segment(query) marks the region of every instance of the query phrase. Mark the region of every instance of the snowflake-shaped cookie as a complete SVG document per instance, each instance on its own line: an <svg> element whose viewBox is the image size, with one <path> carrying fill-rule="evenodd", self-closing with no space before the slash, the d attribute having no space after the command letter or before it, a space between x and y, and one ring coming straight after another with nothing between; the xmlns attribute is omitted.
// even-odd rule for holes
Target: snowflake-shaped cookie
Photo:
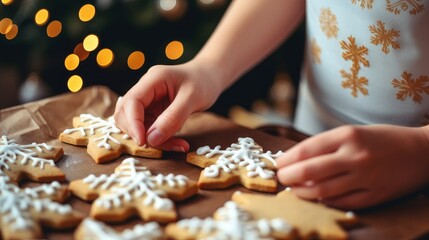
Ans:
<svg viewBox="0 0 429 240"><path fill-rule="evenodd" d="M293 239L294 232L292 227L282 219L275 219L269 220L261 218L255 218L248 212L241 208L234 201L229 201L224 204L224 206L217 210L213 218L200 219L198 218L184 219L173 224L169 224L166 229L166 232L168 236L174 239L234 239L238 240L259 239Z"/></svg>
<svg viewBox="0 0 429 240"><path fill-rule="evenodd" d="M163 239L163 233L160 226L155 222L150 222L143 225L140 224L135 226L131 229L127 229L121 232L118 232L104 223L94 220L90 218L86 218L79 226L74 235L76 240L100 239L107 240L111 239L118 240L150 240Z"/></svg>
<svg viewBox="0 0 429 240"><path fill-rule="evenodd" d="M70 189L75 195L84 200L92 200L96 199L91 209L90 216L96 219L108 221L121 221L136 213L143 219L150 221L169 222L176 220L177 217L172 200L183 200L197 193L198 189L196 183L181 175L175 175L171 174L165 175L160 174L154 175L145 167L140 164L136 159L128 158L123 161L115 170L114 174L97 176L91 175L83 179L71 182Z"/></svg>
<svg viewBox="0 0 429 240"><path fill-rule="evenodd" d="M224 150L221 150L219 145L212 149L208 146L198 148L196 152L189 153L187 157L187 162L205 168L201 174L198 183L199 187L205 189L220 189L228 187L237 183L240 183L248 189L270 192L275 192L277 189L277 180L274 172L276 165L275 158L280 156L283 152L280 151L273 155L270 151L264 152L261 146L257 145L252 138L246 137L238 139L238 143L233 144Z"/></svg>
<svg viewBox="0 0 429 240"><path fill-rule="evenodd" d="M68 228L76 226L82 219L82 215L77 212L73 211L69 205L65 205L58 203L64 201L67 196L67 188L62 186L56 181L49 184L45 184L32 188L26 188L22 189L13 184L9 183L9 178L4 175L0 175L0 226L2 239L41 239L43 236L41 225L54 228Z"/></svg>
<svg viewBox="0 0 429 240"><path fill-rule="evenodd" d="M19 182L23 177L40 182L49 182L55 180L61 181L65 179L65 175L60 169L56 167L54 162L60 159L64 153L62 148L50 146L45 143L35 143L24 145L17 144L15 140L8 139L7 136L2 136L0 140L0 173L8 176L13 182Z"/></svg>
<svg viewBox="0 0 429 240"><path fill-rule="evenodd" d="M144 146L139 146L126 134L116 127L113 117L110 117L106 120L102 118L94 116L90 114L81 114L80 116L73 119L73 124L74 128L66 129L59 137L60 141L74 145L83 146L87 146L87 151L92 158L98 163L101 163L113 160L119 157L122 153L126 153L135 156L154 158L159 158L163 155L160 150Z"/></svg>
<svg viewBox="0 0 429 240"><path fill-rule="evenodd" d="M248 194L239 192L233 193L232 200L244 209L248 211L256 218L276 219L280 218L287 222L296 229L299 234L298 239L347 239L347 233L340 227L338 223L346 224L350 225L356 223L357 219L352 212L345 212L327 207L320 203L315 203L301 199L294 195L288 187L286 190L282 191L275 196L258 194Z"/></svg>

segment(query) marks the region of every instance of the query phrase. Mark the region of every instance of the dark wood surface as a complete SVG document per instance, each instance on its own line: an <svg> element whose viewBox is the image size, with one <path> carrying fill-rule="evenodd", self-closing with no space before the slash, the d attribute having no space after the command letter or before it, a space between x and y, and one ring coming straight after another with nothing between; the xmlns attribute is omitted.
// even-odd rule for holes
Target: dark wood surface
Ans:
<svg viewBox="0 0 429 240"><path fill-rule="evenodd" d="M18 143L44 142L64 148L65 154L57 164L65 173L67 182L85 177L90 174L110 174L121 161L130 156L124 155L116 160L103 164L96 164L86 152L86 148L73 146L62 143L57 140L59 133L71 126L71 118L82 113L90 113L101 116L106 117L112 114L118 97L111 91L104 87L97 86L86 89L76 94L67 94L11 108L0 110L1 134L16 139ZM369 209L355 212L360 220L359 224L347 230L351 239L424 239L429 229L429 199L421 194L417 193L399 200ZM235 143L239 137L251 137L266 150L275 151L286 150L296 143L289 138L299 141L306 136L295 133L268 134L273 132L248 129L234 124L226 119L210 113L200 113L190 117L179 134L189 141L192 151L203 145L228 147L231 143ZM252 192L240 186L236 186L223 190L200 190L197 195L187 200L175 204L180 218L189 218L195 216L204 218L209 216L226 201L231 199L231 195L236 191ZM185 175L197 182L201 168L189 164L185 162L186 155L182 153L165 152L163 158L158 160L152 159L138 158L155 174L161 173L165 174L170 173ZM73 229L62 231L45 229L45 236L49 239L73 239ZM67 202L87 216L91 205L71 195ZM122 229L144 222L135 216L124 223L112 225L116 229ZM284 189L280 185L279 190Z"/></svg>

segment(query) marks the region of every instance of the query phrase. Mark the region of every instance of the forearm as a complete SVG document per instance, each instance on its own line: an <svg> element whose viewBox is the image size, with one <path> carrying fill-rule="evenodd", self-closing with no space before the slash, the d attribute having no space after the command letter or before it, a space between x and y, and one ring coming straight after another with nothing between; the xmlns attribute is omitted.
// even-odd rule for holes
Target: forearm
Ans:
<svg viewBox="0 0 429 240"><path fill-rule="evenodd" d="M214 69L220 72L219 83L223 90L233 83L238 78L279 46L279 45L295 28L301 21L304 15L305 5L305 0L234 0L231 4L215 31L205 45L197 55L194 60L207 64L211 64Z"/></svg>

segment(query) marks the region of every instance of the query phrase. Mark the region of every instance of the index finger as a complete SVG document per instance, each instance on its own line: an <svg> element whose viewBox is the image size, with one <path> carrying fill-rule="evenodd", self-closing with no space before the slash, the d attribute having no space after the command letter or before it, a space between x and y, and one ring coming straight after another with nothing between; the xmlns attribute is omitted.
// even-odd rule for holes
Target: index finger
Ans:
<svg viewBox="0 0 429 240"><path fill-rule="evenodd" d="M146 134L144 124L144 114L145 112L143 103L139 101L134 99L129 99L123 106L124 116L126 119L127 126L128 132L127 134L140 146L144 145L145 143L146 136L144 135Z"/></svg>
<svg viewBox="0 0 429 240"><path fill-rule="evenodd" d="M276 159L278 168L282 168L291 164L314 157L334 152L338 149L342 142L338 140L338 137L335 131L331 131L325 132L306 139L303 141L295 145L287 151L282 155Z"/></svg>
<svg viewBox="0 0 429 240"><path fill-rule="evenodd" d="M144 145L146 142L146 130L144 125L145 119L145 108L151 104L156 94L155 93L154 86L155 82L148 78L148 74L145 74L139 81L139 82L128 91L122 99L118 101L115 112L115 120L122 125L120 127L126 130L128 135L139 145Z"/></svg>

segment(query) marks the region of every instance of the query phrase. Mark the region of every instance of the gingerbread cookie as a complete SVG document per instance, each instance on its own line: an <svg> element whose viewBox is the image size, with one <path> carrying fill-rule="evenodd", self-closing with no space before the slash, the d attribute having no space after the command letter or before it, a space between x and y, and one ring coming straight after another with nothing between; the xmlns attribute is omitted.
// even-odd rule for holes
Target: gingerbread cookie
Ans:
<svg viewBox="0 0 429 240"><path fill-rule="evenodd" d="M6 240L11 239L41 239L43 236L41 225L52 228L59 229L70 228L76 226L83 218L81 214L72 210L71 206L58 203L59 202L64 202L67 195L67 187L63 187L59 183L55 181L49 184L44 184L37 187L22 189L15 185L10 183L8 176L2 175L0 177L0 226L2 238Z"/></svg>
<svg viewBox="0 0 429 240"><path fill-rule="evenodd" d="M345 212L327 207L320 203L316 203L304 200L297 197L291 192L290 187L286 190L282 191L275 196L258 194L248 194L239 192L233 193L232 200L236 202L244 209L252 213L257 218L275 219L280 218L290 223L293 227L297 229L300 238L305 239L347 239L347 233L340 227L338 223L347 224L351 224L356 223L357 219L352 212Z"/></svg>
<svg viewBox="0 0 429 240"><path fill-rule="evenodd" d="M139 146L126 134L116 127L113 117L109 117L107 120L88 114L81 114L80 116L73 119L73 124L74 128L66 129L59 137L60 141L74 145L81 146L87 146L87 151L92 158L98 163L101 163L113 160L119 157L122 153L126 153L135 156L153 158L162 158L162 151L154 148L143 146Z"/></svg>
<svg viewBox="0 0 429 240"><path fill-rule="evenodd" d="M197 193L198 189L196 183L181 175L176 175L171 174L165 175L159 174L155 176L135 159L129 158L123 161L115 170L113 174L100 176L90 175L84 179L72 181L70 185L71 192L80 198L86 200L95 200L90 212L90 216L98 220L111 221L121 221L136 213L143 219L148 221L169 222L176 220L177 217L172 200L183 200Z"/></svg>
<svg viewBox="0 0 429 240"><path fill-rule="evenodd" d="M181 220L176 223L169 224L166 228L166 234L171 238L180 240L191 239L294 239L294 233L293 229L288 223L281 219L275 219L269 220L261 218L255 218L252 214L238 206L235 202L229 201L216 211L213 218L200 219L198 218L185 219Z"/></svg>
<svg viewBox="0 0 429 240"><path fill-rule="evenodd" d="M9 140L6 136L2 136L0 140L0 173L8 176L13 181L17 183L24 177L37 182L49 182L55 180L61 181L65 180L65 174L60 169L56 167L54 162L60 159L64 153L62 148L50 146L45 143L35 143L24 145L17 144L15 140Z"/></svg>
<svg viewBox="0 0 429 240"><path fill-rule="evenodd" d="M277 181L274 170L276 165L275 158L281 155L281 150L274 155L269 151L264 153L261 146L257 145L252 138L247 137L238 139L238 143L233 144L224 150L221 150L219 145L212 149L208 146L198 148L196 152L187 153L187 162L205 168L201 173L198 183L198 186L203 189L219 189L226 188L237 183L241 183L244 186L249 189L268 192L273 192L277 191Z"/></svg>
<svg viewBox="0 0 429 240"><path fill-rule="evenodd" d="M131 229L127 229L121 232L118 232L104 223L94 220L90 218L86 218L79 226L75 232L74 237L75 240L107 240L111 239L118 240L152 240L163 239L163 233L160 226L155 222L150 222L143 225L140 224L135 226Z"/></svg>

